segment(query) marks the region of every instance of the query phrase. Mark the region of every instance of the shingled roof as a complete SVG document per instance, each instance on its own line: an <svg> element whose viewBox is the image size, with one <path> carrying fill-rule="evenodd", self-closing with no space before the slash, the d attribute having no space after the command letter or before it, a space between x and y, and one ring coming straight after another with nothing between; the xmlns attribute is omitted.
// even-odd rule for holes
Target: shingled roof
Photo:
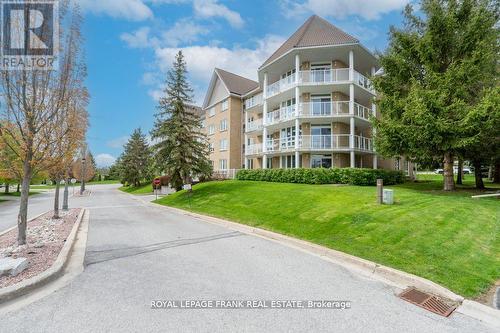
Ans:
<svg viewBox="0 0 500 333"><path fill-rule="evenodd" d="M341 30L324 19L316 15L313 15L286 41L264 62L261 68L279 58L291 50L296 48L316 46L337 45L359 43L359 40Z"/></svg>
<svg viewBox="0 0 500 333"><path fill-rule="evenodd" d="M255 89L259 86L259 83L255 81L246 78L226 71L215 67L215 70L229 91L231 93L239 95L243 95Z"/></svg>

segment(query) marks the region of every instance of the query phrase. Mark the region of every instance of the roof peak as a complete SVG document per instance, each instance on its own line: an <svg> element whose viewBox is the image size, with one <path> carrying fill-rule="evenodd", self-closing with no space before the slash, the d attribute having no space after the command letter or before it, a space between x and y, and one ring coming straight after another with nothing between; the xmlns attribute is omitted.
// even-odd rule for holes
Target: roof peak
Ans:
<svg viewBox="0 0 500 333"><path fill-rule="evenodd" d="M270 57L265 61L261 68L276 60L288 52L295 48L298 48L314 46L324 46L360 43L358 39L350 35L323 18L315 14L307 19Z"/></svg>

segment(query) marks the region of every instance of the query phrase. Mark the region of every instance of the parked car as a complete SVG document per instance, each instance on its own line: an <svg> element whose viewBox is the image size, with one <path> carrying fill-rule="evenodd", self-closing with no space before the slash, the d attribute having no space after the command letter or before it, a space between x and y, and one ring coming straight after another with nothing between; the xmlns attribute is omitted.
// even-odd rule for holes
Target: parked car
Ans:
<svg viewBox="0 0 500 333"><path fill-rule="evenodd" d="M435 169L434 173L439 174L443 174L444 172L444 170L440 168L439 169Z"/></svg>
<svg viewBox="0 0 500 333"><path fill-rule="evenodd" d="M471 171L469 167L463 167L463 174L471 174ZM454 167L454 174L457 174L458 172L458 167Z"/></svg>

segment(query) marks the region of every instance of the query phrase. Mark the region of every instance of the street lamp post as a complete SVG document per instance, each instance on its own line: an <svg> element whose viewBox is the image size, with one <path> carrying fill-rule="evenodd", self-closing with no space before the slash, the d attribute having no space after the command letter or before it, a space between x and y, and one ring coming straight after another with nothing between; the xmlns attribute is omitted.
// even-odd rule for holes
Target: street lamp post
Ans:
<svg viewBox="0 0 500 333"><path fill-rule="evenodd" d="M86 163L86 159L84 156L82 159L81 180L80 196L81 195L83 195L85 190L85 183Z"/></svg>

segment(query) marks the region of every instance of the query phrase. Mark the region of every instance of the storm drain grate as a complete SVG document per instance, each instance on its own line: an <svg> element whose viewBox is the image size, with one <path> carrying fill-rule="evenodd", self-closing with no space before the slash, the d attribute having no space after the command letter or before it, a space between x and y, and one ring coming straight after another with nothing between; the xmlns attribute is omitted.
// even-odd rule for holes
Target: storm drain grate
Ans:
<svg viewBox="0 0 500 333"><path fill-rule="evenodd" d="M456 306L452 306L442 301L438 298L432 295L423 292L416 289L412 287L407 289L400 294L399 297L409 302L425 309L434 313L447 317L456 309Z"/></svg>

